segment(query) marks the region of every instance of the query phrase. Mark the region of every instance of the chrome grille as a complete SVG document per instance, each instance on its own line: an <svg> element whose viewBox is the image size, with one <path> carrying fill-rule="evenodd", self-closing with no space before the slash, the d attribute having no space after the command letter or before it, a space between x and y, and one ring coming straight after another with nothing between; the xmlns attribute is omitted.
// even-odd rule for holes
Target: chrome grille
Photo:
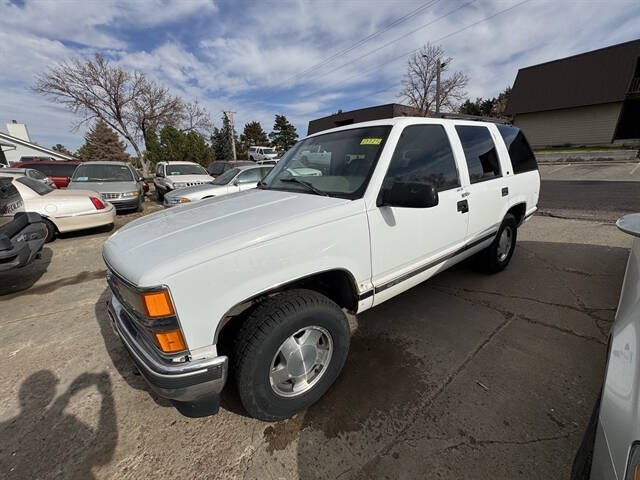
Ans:
<svg viewBox="0 0 640 480"><path fill-rule="evenodd" d="M111 200L120 198L120 194L118 193L102 193L101 196L103 200Z"/></svg>

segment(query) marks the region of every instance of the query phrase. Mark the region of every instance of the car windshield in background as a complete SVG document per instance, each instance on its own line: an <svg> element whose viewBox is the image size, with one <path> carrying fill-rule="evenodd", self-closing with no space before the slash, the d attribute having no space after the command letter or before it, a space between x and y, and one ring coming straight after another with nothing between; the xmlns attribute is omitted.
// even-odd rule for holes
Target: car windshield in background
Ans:
<svg viewBox="0 0 640 480"><path fill-rule="evenodd" d="M15 181L23 184L34 191L39 195L44 195L54 190L51 186L42 182L25 176L26 177L18 177Z"/></svg>
<svg viewBox="0 0 640 480"><path fill-rule="evenodd" d="M211 182L214 185L225 185L229 183L240 171L240 169L238 168L233 168L229 170L228 170Z"/></svg>
<svg viewBox="0 0 640 480"><path fill-rule="evenodd" d="M120 165L96 164L88 165L79 165L75 171L72 180L74 182L119 182L134 181L132 173L129 167L125 165Z"/></svg>
<svg viewBox="0 0 640 480"><path fill-rule="evenodd" d="M198 165L180 164L167 164L166 167L166 176L183 175L208 175L208 172L202 167Z"/></svg>
<svg viewBox="0 0 640 480"><path fill-rule="evenodd" d="M268 175L264 178L260 188L282 190L293 190L306 193L333 196L354 199L362 196L391 129L391 125L351 129L312 137L301 141L288 151Z"/></svg>

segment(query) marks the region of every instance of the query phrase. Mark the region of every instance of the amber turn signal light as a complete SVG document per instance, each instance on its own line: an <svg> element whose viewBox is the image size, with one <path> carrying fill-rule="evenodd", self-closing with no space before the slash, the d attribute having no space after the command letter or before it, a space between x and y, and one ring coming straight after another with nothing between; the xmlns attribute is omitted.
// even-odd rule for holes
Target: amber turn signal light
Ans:
<svg viewBox="0 0 640 480"><path fill-rule="evenodd" d="M182 351L187 349L182 335L180 330L172 330L168 331L158 332L154 333L157 342L159 346L164 353L173 353Z"/></svg>
<svg viewBox="0 0 640 480"><path fill-rule="evenodd" d="M141 293L146 315L150 318L164 317L174 315L174 311L172 303L168 293L165 289L160 291Z"/></svg>

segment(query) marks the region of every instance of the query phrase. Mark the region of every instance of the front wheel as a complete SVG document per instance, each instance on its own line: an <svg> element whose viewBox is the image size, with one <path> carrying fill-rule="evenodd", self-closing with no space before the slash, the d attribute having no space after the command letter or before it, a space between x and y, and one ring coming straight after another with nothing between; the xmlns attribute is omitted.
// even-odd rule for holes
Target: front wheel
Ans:
<svg viewBox="0 0 640 480"><path fill-rule="evenodd" d="M46 226L47 230L47 235L45 239L45 243L49 243L53 241L55 238L57 231L55 224L48 219L44 218L43 217L43 221Z"/></svg>
<svg viewBox="0 0 640 480"><path fill-rule="evenodd" d="M164 194L160 188L156 186L156 192L157 200L161 202L162 202L164 198Z"/></svg>
<svg viewBox="0 0 640 480"><path fill-rule="evenodd" d="M275 421L288 418L305 409L322 397L339 375L347 357L350 340L350 332L347 318L341 309L330 299L314 291L300 289L284 292L267 298L254 309L245 321L237 335L234 350L234 368L239 394L244 407L251 416L266 421Z"/></svg>
<svg viewBox="0 0 640 480"><path fill-rule="evenodd" d="M489 273L496 273L504 270L510 261L515 249L517 234L517 222L513 214L507 214L504 218L502 223L491 245L481 253L482 258L485 270Z"/></svg>

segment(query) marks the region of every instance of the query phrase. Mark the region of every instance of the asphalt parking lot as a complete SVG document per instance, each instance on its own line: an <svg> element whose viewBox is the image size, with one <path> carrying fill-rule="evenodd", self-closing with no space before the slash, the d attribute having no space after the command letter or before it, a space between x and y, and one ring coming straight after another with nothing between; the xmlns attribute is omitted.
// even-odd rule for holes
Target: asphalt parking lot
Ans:
<svg viewBox="0 0 640 480"><path fill-rule="evenodd" d="M4 369L0 382L0 470L5 478L255 478L528 478L566 478L601 385L608 331L615 312L630 241L610 223L535 216L519 231L518 246L508 270L492 277L478 272L469 261L353 319L354 333L349 359L339 380L319 403L290 420L271 424L247 418L232 388L226 389L219 415L196 417L204 412L181 412L149 391L109 326L104 304L108 296L100 250L110 231L63 237L46 247L42 258L22 271L7 275L0 281L0 324L4 340L0 346ZM116 228L136 217L120 214ZM144 214L160 207L147 201Z"/></svg>

